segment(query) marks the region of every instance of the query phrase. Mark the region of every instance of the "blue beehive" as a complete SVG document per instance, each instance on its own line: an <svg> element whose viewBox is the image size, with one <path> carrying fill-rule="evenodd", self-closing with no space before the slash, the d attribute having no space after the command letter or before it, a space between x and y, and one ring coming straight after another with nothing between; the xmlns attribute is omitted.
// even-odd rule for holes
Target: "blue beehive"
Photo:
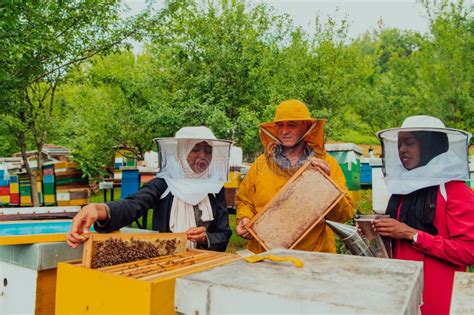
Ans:
<svg viewBox="0 0 474 315"><path fill-rule="evenodd" d="M138 169L123 169L122 172L121 196L121 199L124 199L130 195L134 194L136 192L140 189L140 175Z"/></svg>
<svg viewBox="0 0 474 315"><path fill-rule="evenodd" d="M361 165L361 172L360 181L361 185L370 186L372 185L372 167L371 167L369 162L362 162Z"/></svg>

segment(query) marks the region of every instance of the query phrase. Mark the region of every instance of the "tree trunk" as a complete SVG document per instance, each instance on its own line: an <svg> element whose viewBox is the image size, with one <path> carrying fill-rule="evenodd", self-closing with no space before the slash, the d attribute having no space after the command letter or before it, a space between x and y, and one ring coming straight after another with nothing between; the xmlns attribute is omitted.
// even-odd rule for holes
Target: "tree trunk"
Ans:
<svg viewBox="0 0 474 315"><path fill-rule="evenodd" d="M32 199L33 205L34 207L38 207L40 206L40 202L38 194L37 183L37 172L32 170L30 177L31 187Z"/></svg>

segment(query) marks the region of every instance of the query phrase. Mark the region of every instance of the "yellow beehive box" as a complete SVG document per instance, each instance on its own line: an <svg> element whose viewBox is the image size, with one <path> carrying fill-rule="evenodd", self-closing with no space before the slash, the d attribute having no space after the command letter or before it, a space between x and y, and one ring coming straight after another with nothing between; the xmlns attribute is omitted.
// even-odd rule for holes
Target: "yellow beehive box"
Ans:
<svg viewBox="0 0 474 315"><path fill-rule="evenodd" d="M232 254L189 249L181 253L96 269L84 268L81 263L59 263L58 268L56 298L56 314L175 314L174 307L175 278L205 270L237 260L239 256Z"/></svg>
<svg viewBox="0 0 474 315"><path fill-rule="evenodd" d="M44 199L45 203L49 204L54 203L56 202L55 197L55 195L44 195Z"/></svg>
<svg viewBox="0 0 474 315"><path fill-rule="evenodd" d="M31 205L32 203L31 197L29 196L22 196L21 195L20 200L21 205Z"/></svg>
<svg viewBox="0 0 474 315"><path fill-rule="evenodd" d="M241 173L237 171L230 171L229 174L228 180L224 185L225 188L237 188L240 186L241 180Z"/></svg>
<svg viewBox="0 0 474 315"><path fill-rule="evenodd" d="M90 199L78 199L74 200L70 200L68 203L69 206L78 206L87 205L90 201Z"/></svg>
<svg viewBox="0 0 474 315"><path fill-rule="evenodd" d="M10 196L8 195L6 196L0 196L0 203L3 204L9 204L10 202Z"/></svg>
<svg viewBox="0 0 474 315"><path fill-rule="evenodd" d="M10 183L9 190L10 188L10 193L13 194L18 194L19 192L19 184L17 183Z"/></svg>

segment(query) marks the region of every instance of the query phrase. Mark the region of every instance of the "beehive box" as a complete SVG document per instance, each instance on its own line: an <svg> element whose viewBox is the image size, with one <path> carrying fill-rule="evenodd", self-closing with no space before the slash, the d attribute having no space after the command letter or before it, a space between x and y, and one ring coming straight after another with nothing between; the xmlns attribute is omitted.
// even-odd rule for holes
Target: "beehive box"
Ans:
<svg viewBox="0 0 474 315"><path fill-rule="evenodd" d="M24 314L47 315L54 314L57 266L58 261L66 261L74 259L80 259L81 255L81 249L73 249L66 245L65 241L57 242L13 245L4 245L0 246L0 277L3 281L0 290L0 314Z"/></svg>
<svg viewBox="0 0 474 315"><path fill-rule="evenodd" d="M305 264L302 268L296 268L292 263L267 261L256 263L248 263L242 259L210 270L181 277L176 280L175 310L179 314L384 314L417 315L422 302L423 280L423 262L385 259L281 249L277 249L261 255L292 256L299 259Z"/></svg>
<svg viewBox="0 0 474 315"><path fill-rule="evenodd" d="M85 267L81 262L71 263L59 263L58 268L56 299L56 314L174 314L174 295L175 279L181 276L209 269L238 259L238 255L199 250L183 249L183 251L178 250L172 255L166 255L153 258L93 269ZM136 235L134 239L139 239Z"/></svg>
<svg viewBox="0 0 474 315"><path fill-rule="evenodd" d="M454 315L469 314L474 314L474 304L473 300L474 292L474 273L466 272L455 272L453 284L453 289L451 302L450 309L450 314Z"/></svg>
<svg viewBox="0 0 474 315"><path fill-rule="evenodd" d="M344 196L345 192L340 188L324 173L318 168L308 163L301 167L270 201L261 212L252 218L247 228L256 240L267 250L275 248L294 248L314 226L318 224L324 217Z"/></svg>

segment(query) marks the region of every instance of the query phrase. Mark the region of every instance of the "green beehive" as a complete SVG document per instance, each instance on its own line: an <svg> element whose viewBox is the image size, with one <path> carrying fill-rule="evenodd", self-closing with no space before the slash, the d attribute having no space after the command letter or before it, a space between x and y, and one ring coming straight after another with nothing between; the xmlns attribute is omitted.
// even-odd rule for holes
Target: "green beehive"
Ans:
<svg viewBox="0 0 474 315"><path fill-rule="evenodd" d="M346 181L347 186L349 190L354 191L360 190L360 179L361 169L360 158L362 154L362 149L354 144L350 143L341 143L337 144L326 144L325 147L327 152L337 160L343 171Z"/></svg>

